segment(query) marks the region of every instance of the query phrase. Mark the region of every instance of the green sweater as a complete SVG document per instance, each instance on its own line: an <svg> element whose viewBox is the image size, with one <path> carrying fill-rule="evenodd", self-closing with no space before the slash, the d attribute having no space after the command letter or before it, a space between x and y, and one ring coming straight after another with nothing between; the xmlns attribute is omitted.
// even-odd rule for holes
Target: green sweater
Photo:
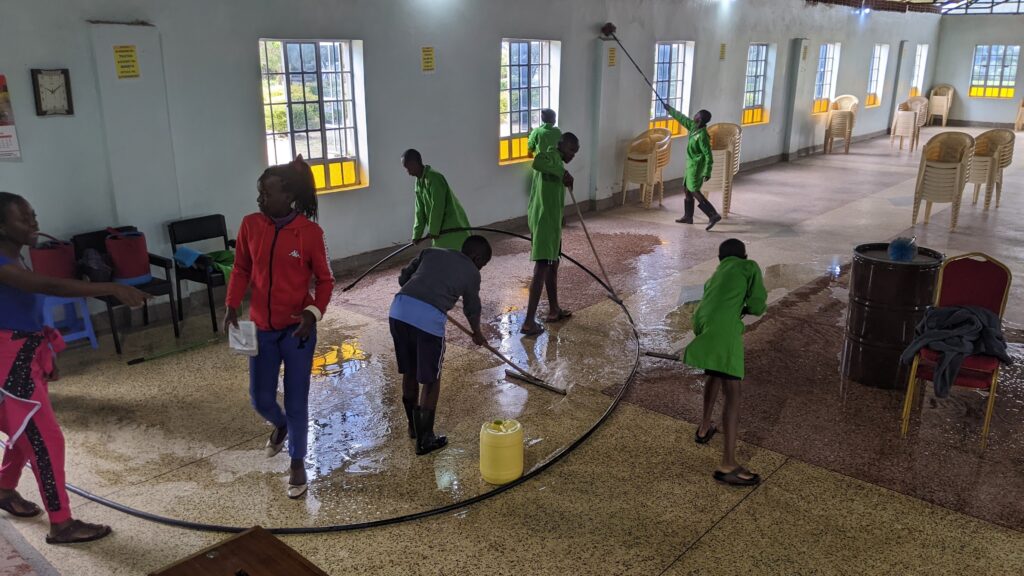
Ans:
<svg viewBox="0 0 1024 576"><path fill-rule="evenodd" d="M697 129L695 122L674 108L666 106L667 113L682 125L688 131L687 158L685 181L686 188L691 191L699 191L705 179L711 176L713 161L709 137L705 126Z"/></svg>
<svg viewBox="0 0 1024 576"><path fill-rule="evenodd" d="M429 166L425 166L423 175L415 181L415 218L412 238L417 239L423 236L425 232L431 236L436 236L443 230L466 228L470 226L467 215L442 174L434 170ZM467 231L446 234L433 240L432 246L460 250L464 241L471 234Z"/></svg>
<svg viewBox="0 0 1024 576"><path fill-rule="evenodd" d="M729 257L721 261L713 276L705 283L704 296L694 315L693 323L695 338L685 350L684 361L691 366L724 373L740 378L744 377L744 353L743 340L744 326L740 316L744 314L762 315L766 310L767 295L760 268L755 261L733 257Z"/></svg>
<svg viewBox="0 0 1024 576"><path fill-rule="evenodd" d="M561 138L562 133L560 129L549 123L545 123L532 130L528 138L528 151L534 155L547 150L551 147L556 147Z"/></svg>

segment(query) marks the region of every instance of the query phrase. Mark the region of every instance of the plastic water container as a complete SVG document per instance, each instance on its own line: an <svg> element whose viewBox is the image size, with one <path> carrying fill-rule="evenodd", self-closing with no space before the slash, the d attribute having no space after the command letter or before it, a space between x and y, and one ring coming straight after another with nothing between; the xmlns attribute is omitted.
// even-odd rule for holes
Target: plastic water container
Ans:
<svg viewBox="0 0 1024 576"><path fill-rule="evenodd" d="M489 484L500 485L506 484L515 480L522 476L524 468L523 426L514 419L491 421L483 424L480 433L480 469L484 480Z"/></svg>
<svg viewBox="0 0 1024 576"><path fill-rule="evenodd" d="M229 341L229 345L232 351L246 356L253 357L258 354L258 348L257 331L254 322L250 321L238 321L238 328L230 326L228 330Z"/></svg>

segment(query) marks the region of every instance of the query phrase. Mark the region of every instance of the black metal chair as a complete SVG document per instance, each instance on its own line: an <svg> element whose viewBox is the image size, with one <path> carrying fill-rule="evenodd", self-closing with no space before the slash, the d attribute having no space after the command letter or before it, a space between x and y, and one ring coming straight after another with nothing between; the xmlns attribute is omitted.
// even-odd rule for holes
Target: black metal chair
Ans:
<svg viewBox="0 0 1024 576"><path fill-rule="evenodd" d="M178 246L211 239L222 238L225 250L234 249L235 241L229 239L224 215L217 214L170 222L168 228L172 252L177 252ZM179 320L183 320L184 316L182 281L186 280L203 284L206 288L213 331L217 333L219 329L213 292L213 288L225 285L226 281L224 274L209 266L204 269L182 267L179 263L175 261L175 271Z"/></svg>
<svg viewBox="0 0 1024 576"><path fill-rule="evenodd" d="M171 316L175 337L180 337L180 331L174 295L174 287L171 281L171 271L173 267L173 261L168 258L149 253L149 262L151 266L163 270L164 278L154 277L148 282L135 287L154 296L168 296L171 310ZM92 249L104 255L107 253L105 240L111 234L107 229L75 235L71 239L77 259L81 259L86 250ZM105 303L117 355L122 353L122 348L113 312L114 308L123 305L117 298L108 296L96 298ZM148 302L143 307L143 320L145 325L149 324ZM120 232L131 232L138 230L132 226L125 226L115 229Z"/></svg>

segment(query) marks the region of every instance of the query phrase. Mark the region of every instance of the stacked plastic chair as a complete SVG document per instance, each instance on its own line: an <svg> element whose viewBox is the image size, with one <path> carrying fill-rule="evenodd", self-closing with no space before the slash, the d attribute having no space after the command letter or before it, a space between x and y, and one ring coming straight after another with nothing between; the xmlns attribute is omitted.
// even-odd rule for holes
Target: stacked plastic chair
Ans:
<svg viewBox="0 0 1024 576"><path fill-rule="evenodd" d="M952 106L955 91L953 86L946 84L939 84L932 89L929 100L929 111L930 113L929 122L933 121L935 116L940 116L942 121L942 127L946 126L950 110Z"/></svg>
<svg viewBox="0 0 1024 576"><path fill-rule="evenodd" d="M891 138L890 147L894 144L897 138L899 138L899 148L902 152L905 139L909 139L909 148L912 153L916 144L916 136L917 132L916 123L916 113L908 109L904 110L905 103L900 105L900 109L896 111L891 131Z"/></svg>
<svg viewBox="0 0 1024 576"><path fill-rule="evenodd" d="M1014 131L1020 131L1024 130L1024 99L1022 99L1016 117Z"/></svg>
<svg viewBox="0 0 1024 576"><path fill-rule="evenodd" d="M645 208L649 207L653 198L656 186L660 183L660 194L659 205L663 202L664 194L663 169L670 162L671 146L671 133L668 129L656 128L644 132L633 140L630 144L624 164L622 190L623 206L626 202L626 190L629 183L639 183L641 200Z"/></svg>
<svg viewBox="0 0 1024 576"><path fill-rule="evenodd" d="M920 145L920 133L922 128L927 124L930 117L930 103L928 98L921 96L908 98L907 102L909 106L916 114L916 121L915 136L916 144Z"/></svg>
<svg viewBox="0 0 1024 576"><path fill-rule="evenodd" d="M831 104L825 132L824 150L826 154L831 153L835 139L844 139L844 152L848 154L860 100L854 95L840 95Z"/></svg>
<svg viewBox="0 0 1024 576"><path fill-rule="evenodd" d="M963 192L970 175L975 146L975 141L969 134L958 132L945 132L932 137L923 148L915 191L912 223L916 226L921 203L926 202L924 222L929 223L933 203L952 203L950 230L956 230Z"/></svg>
<svg viewBox="0 0 1024 576"><path fill-rule="evenodd" d="M707 129L712 149L713 163L711 176L702 189L706 196L714 192L719 192L723 193L722 210L723 217L728 217L730 209L734 175L739 172L741 150L742 132L741 126L730 123L720 123L711 125Z"/></svg>
<svg viewBox="0 0 1024 576"><path fill-rule="evenodd" d="M1007 167L1012 160L1012 150L1015 136L1012 131L1005 129L996 129L987 131L977 136L974 157L968 182L974 184L974 191L973 204L977 205L981 186L985 185L985 197L984 208L989 209L994 190L1001 190L1003 164L1005 160ZM1001 194L997 194L997 208L999 204L999 198Z"/></svg>

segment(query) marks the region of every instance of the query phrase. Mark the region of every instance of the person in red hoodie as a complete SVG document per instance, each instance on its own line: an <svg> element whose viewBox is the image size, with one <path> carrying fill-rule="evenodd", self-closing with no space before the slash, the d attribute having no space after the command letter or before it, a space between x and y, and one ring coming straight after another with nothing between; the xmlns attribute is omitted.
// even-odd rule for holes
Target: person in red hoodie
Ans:
<svg viewBox="0 0 1024 576"><path fill-rule="evenodd" d="M258 355L250 359L250 397L255 410L275 427L264 449L268 458L278 454L288 437L288 451L291 459L288 498L297 498L305 494L307 481L304 464L307 448L308 396L316 336L316 325L327 309L334 283L323 232L316 222L317 200L312 170L299 155L292 163L267 168L257 182L259 212L245 216L238 231L235 261L227 292L225 331L231 326L237 327L238 309L247 290L251 287L250 317L258 329ZM281 362L284 366L284 411L276 401ZM315 292L310 294L311 279L315 279Z"/></svg>

